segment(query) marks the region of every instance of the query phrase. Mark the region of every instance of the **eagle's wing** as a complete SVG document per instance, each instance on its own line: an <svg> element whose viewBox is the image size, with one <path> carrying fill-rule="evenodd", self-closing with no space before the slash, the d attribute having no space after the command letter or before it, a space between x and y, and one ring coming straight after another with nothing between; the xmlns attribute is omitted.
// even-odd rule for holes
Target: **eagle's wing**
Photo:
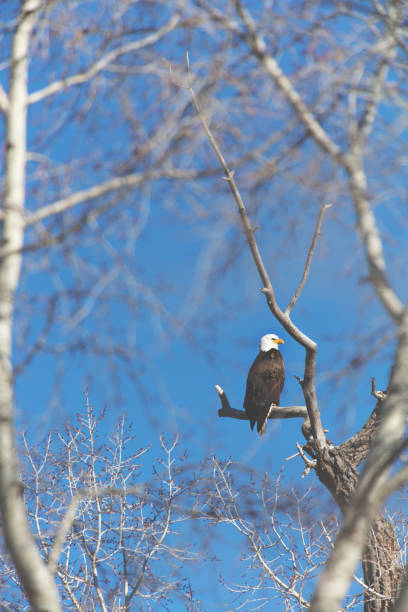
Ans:
<svg viewBox="0 0 408 612"><path fill-rule="evenodd" d="M274 349L271 353L260 353L252 364L248 374L244 405L245 410L249 418L252 430L256 421L257 423L257 431L262 435L266 428L266 424L269 411L271 404L279 405L280 399L280 394L283 388L285 376L283 359L281 353Z"/></svg>

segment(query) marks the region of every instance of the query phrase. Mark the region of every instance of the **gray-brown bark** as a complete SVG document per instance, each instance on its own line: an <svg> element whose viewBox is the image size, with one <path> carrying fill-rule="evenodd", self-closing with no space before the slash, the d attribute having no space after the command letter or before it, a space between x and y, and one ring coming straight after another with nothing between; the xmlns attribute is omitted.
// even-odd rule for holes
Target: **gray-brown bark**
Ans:
<svg viewBox="0 0 408 612"><path fill-rule="evenodd" d="M362 562L364 578L366 586L364 612L387 612L392 610L399 588L403 574L403 569L400 564L399 545L393 525L381 514L372 524ZM367 456L375 436L377 428L381 420L381 400L376 407L365 424L353 437L337 447L329 447L327 453L318 457L312 456L317 459L315 468L318 478L330 492L344 514L347 509L358 482L359 474L357 468Z"/></svg>
<svg viewBox="0 0 408 612"><path fill-rule="evenodd" d="M365 583L375 591L366 590L364 612L387 612L393 609L396 597L397 597L403 575L403 569L399 563L400 555L399 546L394 529L384 516L380 516L375 522L370 532L367 546L362 561Z"/></svg>

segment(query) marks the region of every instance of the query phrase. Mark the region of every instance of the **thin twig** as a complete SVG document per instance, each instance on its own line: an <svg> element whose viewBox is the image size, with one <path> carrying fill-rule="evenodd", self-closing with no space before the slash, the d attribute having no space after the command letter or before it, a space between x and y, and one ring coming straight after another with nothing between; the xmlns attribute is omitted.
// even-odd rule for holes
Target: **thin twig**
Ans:
<svg viewBox="0 0 408 612"><path fill-rule="evenodd" d="M302 474L302 478L303 478L309 474L310 470L315 468L317 464L317 460L310 460L305 454L300 444L296 442L296 446L298 450L299 455L301 456L306 466L304 471Z"/></svg>
<svg viewBox="0 0 408 612"><path fill-rule="evenodd" d="M97 488L95 489L85 488L81 489L73 496L62 520L54 540L54 542L48 558L48 566L51 573L54 574L57 568L58 562L66 536L73 524L78 506L81 500L85 498L100 497L107 495L123 496L124 495L140 495L144 489L141 485L137 485L125 490L120 488L110 487Z"/></svg>
<svg viewBox="0 0 408 612"><path fill-rule="evenodd" d="M316 247L317 241L319 236L324 214L326 210L332 206L331 204L324 204L321 208L318 217L314 234L311 245L309 249L303 274L302 278L296 291L292 299L286 309L284 314L290 314L293 307L297 301L305 284L309 274L311 263L312 258Z"/></svg>
<svg viewBox="0 0 408 612"><path fill-rule="evenodd" d="M376 388L375 377L371 378L371 395L377 399L377 400L381 401L385 400L386 396L385 392L380 390L376 390Z"/></svg>

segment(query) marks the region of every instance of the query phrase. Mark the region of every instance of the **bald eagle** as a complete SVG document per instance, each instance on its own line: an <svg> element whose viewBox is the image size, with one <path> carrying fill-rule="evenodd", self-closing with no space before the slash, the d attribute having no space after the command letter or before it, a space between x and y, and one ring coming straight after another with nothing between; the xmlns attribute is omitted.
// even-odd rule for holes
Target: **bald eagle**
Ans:
<svg viewBox="0 0 408 612"><path fill-rule="evenodd" d="M251 431L257 422L257 431L261 435L265 432L268 415L271 404L279 406L281 392L284 386L285 374L283 358L279 350L278 345L285 342L275 334L266 334L260 340L259 346L260 351L253 363L248 374L244 404L245 411L250 421Z"/></svg>

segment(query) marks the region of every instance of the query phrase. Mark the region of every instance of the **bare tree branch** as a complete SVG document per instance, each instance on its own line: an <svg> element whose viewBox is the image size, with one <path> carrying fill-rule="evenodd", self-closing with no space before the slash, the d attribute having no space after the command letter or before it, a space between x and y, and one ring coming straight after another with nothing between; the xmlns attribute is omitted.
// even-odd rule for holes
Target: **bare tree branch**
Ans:
<svg viewBox="0 0 408 612"><path fill-rule="evenodd" d="M213 464L214 482L216 489L217 495L222 504L224 515L223 519L231 523L242 535L246 537L254 554L254 558L267 575L277 586L280 591L286 595L288 595L302 606L307 607L309 602L303 598L300 590L295 588L295 584L282 579L266 560L264 554L266 548L263 543L259 535L250 523L242 518L236 502L237 497L232 489L228 476L228 471L229 465L223 466L213 455L212 460ZM285 547L282 537L278 535L281 544ZM274 523L273 516L271 518L272 525Z"/></svg>
<svg viewBox="0 0 408 612"><path fill-rule="evenodd" d="M382 502L385 502L389 496L402 487L405 486L408 481L408 467L405 466L389 479L385 484L381 492L382 496Z"/></svg>
<svg viewBox="0 0 408 612"><path fill-rule="evenodd" d="M123 176L113 178L89 188L74 193L67 197L47 205L32 213L25 219L25 226L30 226L51 216L59 214L85 202L98 198L112 191L118 190L122 188L131 188L139 185L143 182L160 178L177 179L189 179L197 177L197 172L193 171L178 169L164 169L142 173L134 173Z"/></svg>
<svg viewBox="0 0 408 612"><path fill-rule="evenodd" d="M149 561L161 546L169 531L173 509L173 501L177 491L177 486L174 482L172 464L173 466L172 453L178 443L178 437L176 437L171 445L167 446L162 436L161 436L160 440L162 448L166 453L167 457L166 466L167 467L168 499L166 506L165 519L163 524L162 531L151 550L145 555L140 572L131 591L126 599L127 606L137 592L142 582Z"/></svg>
<svg viewBox="0 0 408 612"><path fill-rule="evenodd" d="M371 381L371 395L372 395L378 400L382 401L386 398L386 394L385 392L380 390L376 390L376 387L375 378L372 378Z"/></svg>
<svg viewBox="0 0 408 612"><path fill-rule="evenodd" d="M333 141L315 118L301 98L289 79L285 76L276 60L267 53L266 45L262 37L257 33L255 24L248 10L244 8L239 0L231 0L248 32L246 39L253 53L256 55L268 74L274 79L284 96L290 103L308 131L323 150L327 152L331 157L341 163L342 157L341 151L337 144Z"/></svg>
<svg viewBox="0 0 408 612"><path fill-rule="evenodd" d="M317 221L315 230L311 245L307 257L305 267L302 278L296 291L285 311L285 314L290 314L293 307L296 303L306 282L309 272L313 255L316 247L317 241L319 236L324 214L326 210L332 205L330 204L326 204L321 207Z"/></svg>
<svg viewBox="0 0 408 612"><path fill-rule="evenodd" d="M58 561L61 554L66 537L74 522L78 506L82 498L87 498L109 496L138 495L143 491L143 487L140 485L129 487L127 490L114 487L97 487L95 490L89 487L78 490L72 498L60 524L59 528L54 539L54 543L48 557L48 566L51 573L56 573Z"/></svg>
<svg viewBox="0 0 408 612"><path fill-rule="evenodd" d="M356 138L357 138L361 147L369 135L372 129L377 112L379 102L381 98L381 94L384 87L389 68L390 63L396 52L395 47L391 40L386 40L383 44L387 47L383 57L382 57L377 70L372 76L372 89L370 97L362 114L358 122Z"/></svg>
<svg viewBox="0 0 408 612"><path fill-rule="evenodd" d="M382 4L377 0L371 0L371 1L377 12L377 13L382 19L391 33L394 39L403 50L408 54L408 45L399 34L397 30L402 24L398 19L398 15L395 10L397 4L393 2L389 2L387 6L388 13Z"/></svg>
<svg viewBox="0 0 408 612"><path fill-rule="evenodd" d="M287 406L285 407L272 404L269 410L268 418L272 419L289 418L301 418L306 419L308 415L306 406ZM249 420L249 418L246 414L245 411L232 408L224 391L219 385L215 385L222 407L218 412L218 416L232 418L240 420Z"/></svg>
<svg viewBox="0 0 408 612"><path fill-rule="evenodd" d="M382 243L374 215L368 202L366 176L362 164L361 151L356 151L345 158L345 166L349 175L350 188L352 193L357 216L358 230L365 247L366 258L369 266L371 282L385 308L393 319L398 322L403 314L404 308L402 302L390 285L386 273L386 268L383 253Z"/></svg>
<svg viewBox="0 0 408 612"><path fill-rule="evenodd" d="M170 18L168 23L142 39L121 46L105 54L85 71L83 72L52 83L46 87L33 93L28 96L28 104L33 104L38 102L49 96L60 92L70 87L84 83L90 80L99 72L109 67L112 62L122 55L140 50L142 48L153 44L174 28L180 21L181 15L177 13Z"/></svg>
<svg viewBox="0 0 408 612"><path fill-rule="evenodd" d="M267 53L266 45L261 36L257 34L254 22L248 11L244 8L239 0L231 0L248 31L247 41L252 51L266 71L274 80L284 96L294 109L299 118L320 148L324 150L335 162L346 170L349 176L350 186L354 201L358 224L359 233L364 245L366 257L369 266L372 283L381 301L388 312L396 321L403 315L403 306L395 291L391 288L386 273L386 269L381 240L374 215L368 201L366 179L358 150L348 154L343 154L338 146L315 118L301 98L289 79L285 76L276 60ZM368 106L361 128L368 133L379 97L378 89L372 98L373 104Z"/></svg>
<svg viewBox="0 0 408 612"><path fill-rule="evenodd" d="M292 337L306 349L304 380L302 382L302 387L314 437L316 444L321 452L327 444L320 417L314 383L315 364L317 347L315 343L293 324L288 314L284 313L278 305L272 285L261 256L255 236L255 229L251 224L242 198L234 178L234 172L230 170L204 116L191 85L189 89L196 111L210 142L225 173L225 179L228 183L237 206L243 230L252 254L253 259L263 284L262 291L265 295L269 307L272 313Z"/></svg>

